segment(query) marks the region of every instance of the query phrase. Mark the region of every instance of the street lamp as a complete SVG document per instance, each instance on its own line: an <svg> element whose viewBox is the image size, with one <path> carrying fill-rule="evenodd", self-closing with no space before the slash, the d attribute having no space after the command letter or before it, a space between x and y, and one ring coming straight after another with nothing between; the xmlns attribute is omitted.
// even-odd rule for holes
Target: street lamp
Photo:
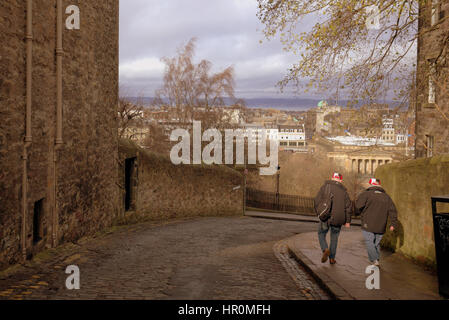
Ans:
<svg viewBox="0 0 449 320"><path fill-rule="evenodd" d="M280 207L279 202L279 190L280 184L279 186L280 176L280 168L282 167L278 166L277 169L277 175L276 173L277 178L275 179L277 179L276 188L276 207L278 211Z"/></svg>

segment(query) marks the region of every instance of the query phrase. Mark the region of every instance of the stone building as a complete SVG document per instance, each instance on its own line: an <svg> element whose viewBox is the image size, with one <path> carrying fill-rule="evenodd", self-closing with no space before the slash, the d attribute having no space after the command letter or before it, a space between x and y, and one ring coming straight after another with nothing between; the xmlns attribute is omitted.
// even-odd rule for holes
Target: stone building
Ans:
<svg viewBox="0 0 449 320"><path fill-rule="evenodd" d="M0 135L0 268L30 256L47 247L55 246L64 241L71 241L109 225L119 213L118 162L117 116L118 94L118 0L89 1L47 0L9 0L0 2L0 116L2 121Z"/></svg>
<svg viewBox="0 0 449 320"><path fill-rule="evenodd" d="M326 122L326 116L330 115L331 114L338 114L341 112L342 108L341 106L329 106L326 101L323 100L318 103L318 105L315 110L316 110L316 123L315 127L316 131L317 134L321 134L323 131L328 132L331 130L332 126L327 120Z"/></svg>
<svg viewBox="0 0 449 320"><path fill-rule="evenodd" d="M438 154L449 153L449 67L448 63L449 53L449 0L430 0L423 4L420 9L419 27L418 50L416 112L416 142L415 151L416 157L430 157Z"/></svg>
<svg viewBox="0 0 449 320"><path fill-rule="evenodd" d="M390 108L388 104L384 104L372 103L373 104L369 104L361 106L360 111L363 115L363 117L365 117L368 119L378 119L378 118L388 114L391 112Z"/></svg>
<svg viewBox="0 0 449 320"><path fill-rule="evenodd" d="M329 159L338 167L342 170L363 175L373 175L378 167L387 164L400 161L405 158L406 150L406 146L398 146L391 143L385 143L380 140L358 137L346 137L322 138L316 137L313 142L309 143L309 149L315 153L321 154Z"/></svg>
<svg viewBox="0 0 449 320"><path fill-rule="evenodd" d="M373 175L378 167L390 163L398 161L398 154L389 150L376 146L371 147L361 147L350 149L340 148L336 147L334 151L327 154L328 158L332 160L334 163L347 172L357 173L363 175Z"/></svg>

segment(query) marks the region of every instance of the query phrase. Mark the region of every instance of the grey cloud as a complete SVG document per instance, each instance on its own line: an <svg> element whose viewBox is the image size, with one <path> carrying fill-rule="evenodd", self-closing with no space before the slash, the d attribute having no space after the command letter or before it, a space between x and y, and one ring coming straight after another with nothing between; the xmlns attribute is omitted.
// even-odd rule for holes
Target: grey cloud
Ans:
<svg viewBox="0 0 449 320"><path fill-rule="evenodd" d="M212 62L217 71L232 65L236 72L236 92L242 97L253 97L260 92L264 95L276 94L275 84L286 74L288 67L297 60L293 55L282 51L282 45L276 40L267 43L261 31L263 27L257 19L257 2L253 0L127 0L120 3L120 43L121 85L148 96L154 95L154 90L160 86L162 79L163 66L160 62L160 57L176 55L176 50L193 37L198 37L196 55L196 59L206 59ZM262 45L259 40L264 40Z"/></svg>

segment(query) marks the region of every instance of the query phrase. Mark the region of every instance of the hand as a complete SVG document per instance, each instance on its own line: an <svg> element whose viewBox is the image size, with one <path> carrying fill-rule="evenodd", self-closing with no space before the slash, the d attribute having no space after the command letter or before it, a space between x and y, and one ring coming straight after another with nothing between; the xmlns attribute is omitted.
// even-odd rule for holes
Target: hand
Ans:
<svg viewBox="0 0 449 320"><path fill-rule="evenodd" d="M392 231L394 231L394 227L392 226L390 226L390 231L394 232Z"/></svg>
<svg viewBox="0 0 449 320"><path fill-rule="evenodd" d="M346 228L350 228L350 223L346 223L345 226Z"/></svg>

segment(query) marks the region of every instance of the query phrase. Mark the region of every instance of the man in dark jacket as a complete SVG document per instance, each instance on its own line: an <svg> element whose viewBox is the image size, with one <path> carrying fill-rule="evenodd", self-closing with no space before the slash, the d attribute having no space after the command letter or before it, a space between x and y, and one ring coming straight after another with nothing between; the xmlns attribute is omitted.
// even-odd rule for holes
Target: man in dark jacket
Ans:
<svg viewBox="0 0 449 320"><path fill-rule="evenodd" d="M390 231L394 231L397 227L397 213L395 205L390 197L381 186L379 180L372 178L369 182L370 187L369 187L359 195L356 201L356 215L362 214L362 232L365 239L369 259L372 264L379 266L380 252L379 248L380 242L385 232L387 223L387 219L389 216L391 222Z"/></svg>
<svg viewBox="0 0 449 320"><path fill-rule="evenodd" d="M339 235L341 230L341 226L344 225L348 228L350 227L352 208L352 204L347 191L342 182L343 178L341 174L337 173L334 173L332 179L325 182L315 198L315 208L317 208L318 204L325 201L326 193L326 189L329 184L330 188L330 192L333 196L330 215L330 218L324 222L320 221L319 225L318 236L321 249L323 253L321 263L325 263L329 257L330 264L335 264L336 260L335 259ZM330 250L325 237L330 229Z"/></svg>

